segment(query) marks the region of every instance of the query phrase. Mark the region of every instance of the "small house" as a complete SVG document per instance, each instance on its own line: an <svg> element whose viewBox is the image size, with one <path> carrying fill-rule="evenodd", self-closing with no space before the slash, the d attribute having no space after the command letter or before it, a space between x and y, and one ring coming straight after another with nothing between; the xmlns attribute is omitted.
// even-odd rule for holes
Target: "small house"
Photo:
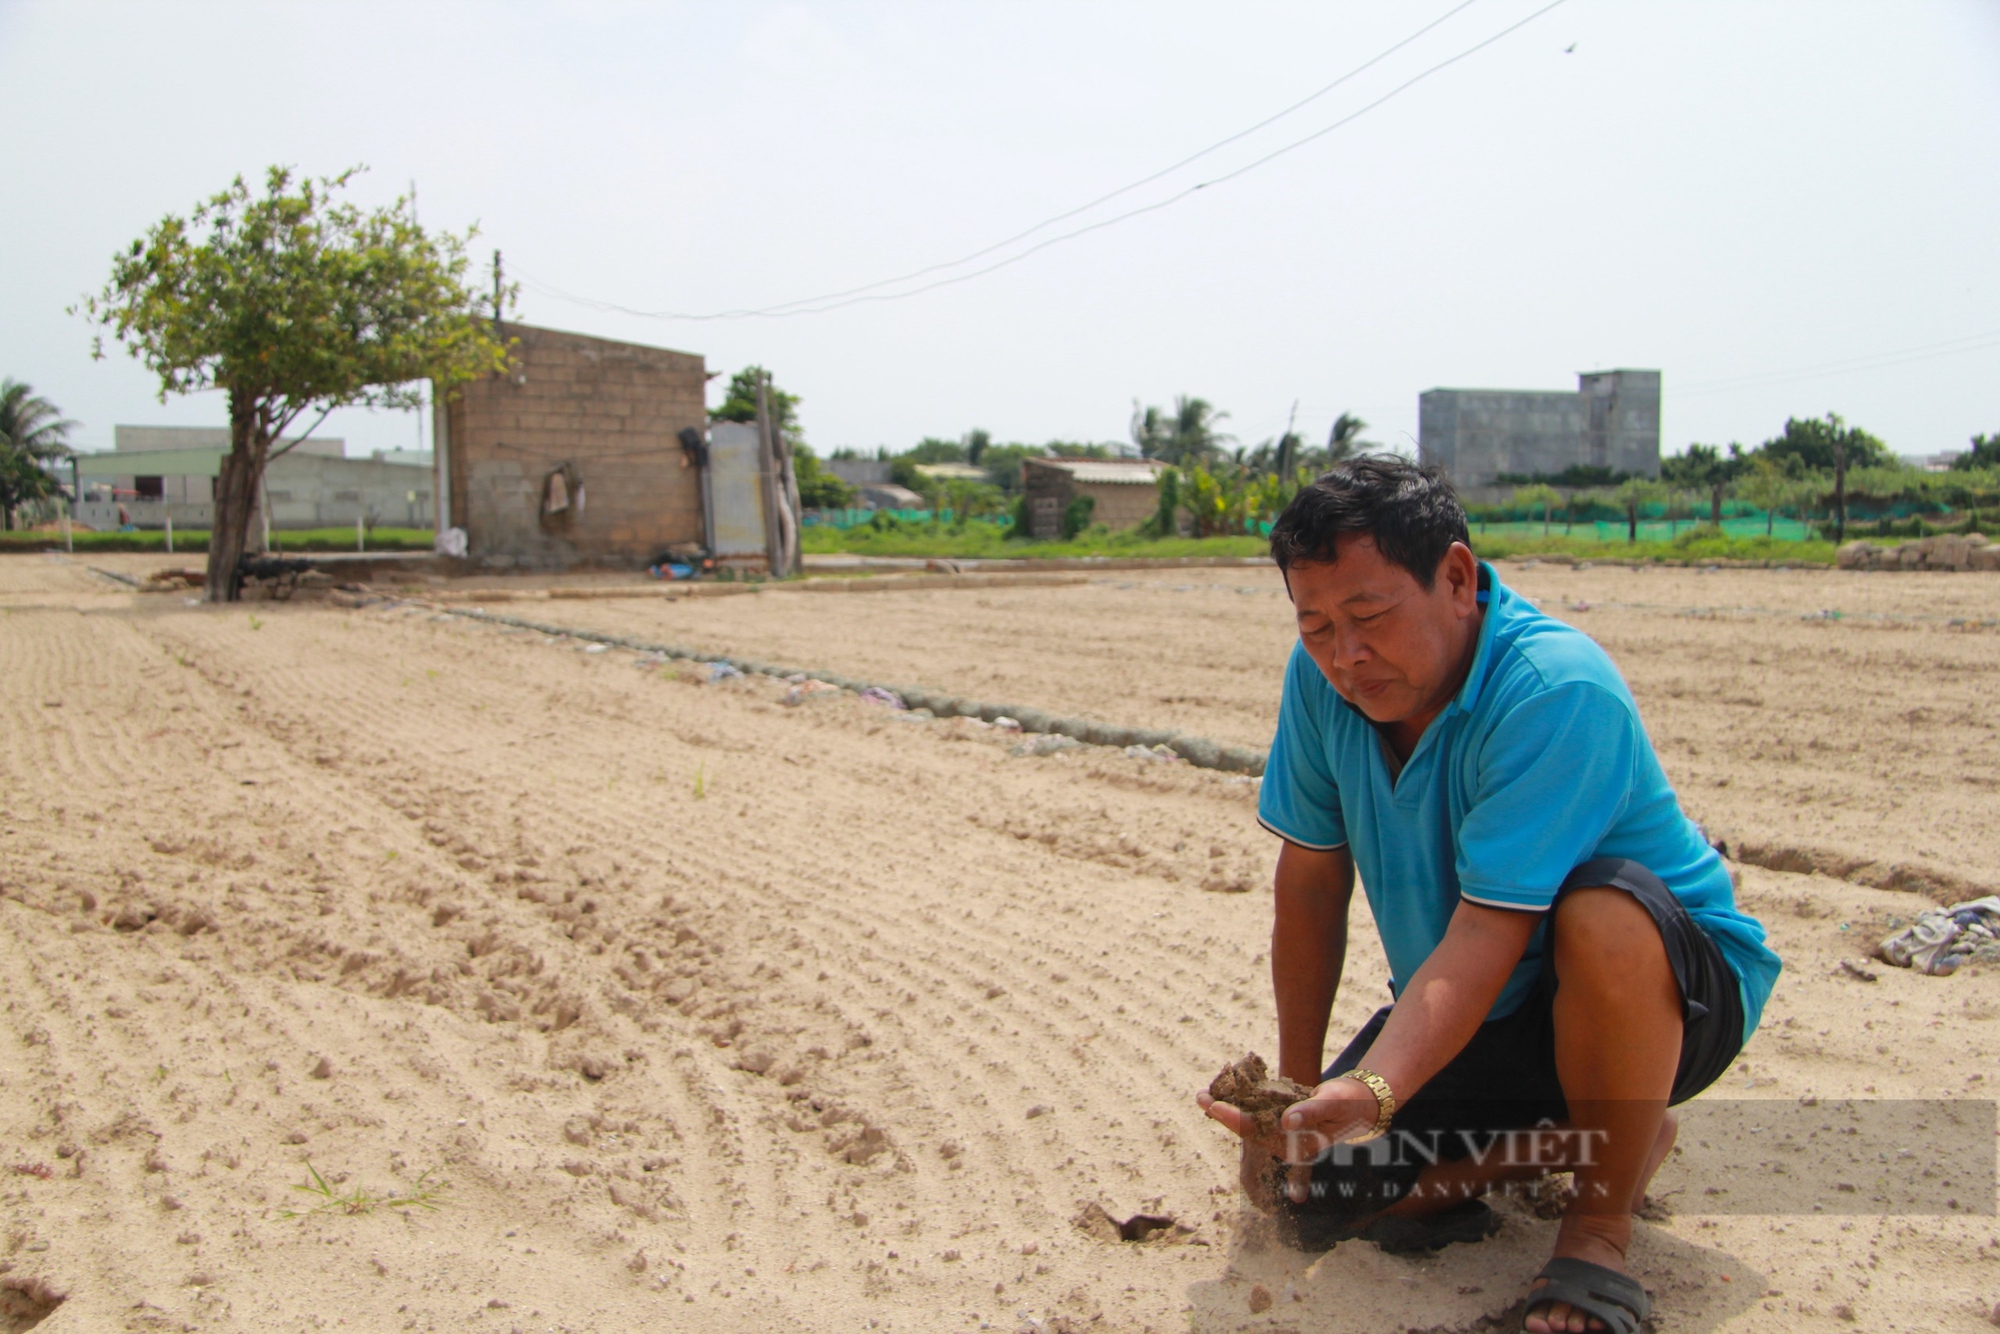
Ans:
<svg viewBox="0 0 2000 1334"><path fill-rule="evenodd" d="M1154 516L1158 508L1159 475L1166 465L1150 460L1027 457L1022 463L1029 537L1049 538L1062 536L1063 520L1073 500L1087 496L1093 502L1089 521L1115 531L1134 528Z"/></svg>

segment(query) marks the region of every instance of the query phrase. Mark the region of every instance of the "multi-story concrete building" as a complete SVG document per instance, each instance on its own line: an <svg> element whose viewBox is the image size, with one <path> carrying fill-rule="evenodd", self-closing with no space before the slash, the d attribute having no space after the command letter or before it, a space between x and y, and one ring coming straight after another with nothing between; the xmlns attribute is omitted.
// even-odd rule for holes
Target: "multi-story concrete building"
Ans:
<svg viewBox="0 0 2000 1334"><path fill-rule="evenodd" d="M1577 392L1456 389L1433 389L1420 395L1420 456L1423 463L1440 465L1460 488L1488 487L1504 476L1555 476L1577 466L1604 468L1611 472L1653 477L1659 474L1661 375L1659 371L1623 369L1580 374Z"/></svg>

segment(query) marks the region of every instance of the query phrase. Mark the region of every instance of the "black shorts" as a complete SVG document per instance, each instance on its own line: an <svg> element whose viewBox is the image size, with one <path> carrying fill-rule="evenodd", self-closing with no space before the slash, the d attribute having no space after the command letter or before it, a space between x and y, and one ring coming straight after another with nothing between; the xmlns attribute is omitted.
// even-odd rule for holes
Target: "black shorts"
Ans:
<svg viewBox="0 0 2000 1334"><path fill-rule="evenodd" d="M1402 1147L1429 1146L1442 1161L1465 1158L1486 1135L1567 1120L1567 1105L1556 1070L1552 1003L1557 988L1553 945L1546 946L1540 982L1515 1013L1484 1023L1461 1051L1395 1113L1390 1138ZM1565 880L1555 900L1580 887L1615 887L1632 895L1653 916L1681 991L1684 1025L1681 1054L1669 1102L1676 1104L1695 1096L1723 1074L1743 1044L1743 1014L1738 978L1711 938L1693 921L1682 904L1657 876L1632 860L1600 858L1577 867ZM1289 1206L1303 1224L1314 1215L1331 1222L1369 1214L1407 1195L1428 1160L1424 1153L1384 1150L1371 1154L1365 1144L1352 1150L1330 1149L1315 1162L1310 1196L1305 1203ZM1379 1010L1324 1072L1323 1081L1359 1066L1394 1007Z"/></svg>

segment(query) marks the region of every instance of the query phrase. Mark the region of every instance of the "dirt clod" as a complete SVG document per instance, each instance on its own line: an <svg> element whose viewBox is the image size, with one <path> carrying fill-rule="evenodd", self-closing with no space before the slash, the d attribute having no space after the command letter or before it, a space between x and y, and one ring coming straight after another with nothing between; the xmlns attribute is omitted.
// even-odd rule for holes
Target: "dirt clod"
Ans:
<svg viewBox="0 0 2000 1334"><path fill-rule="evenodd" d="M1250 1053L1240 1061L1224 1068L1210 1084L1209 1093L1216 1101L1226 1103L1253 1117L1258 1135L1270 1136L1277 1132L1279 1115L1294 1103L1311 1098L1313 1090L1288 1078L1273 1075L1260 1055Z"/></svg>

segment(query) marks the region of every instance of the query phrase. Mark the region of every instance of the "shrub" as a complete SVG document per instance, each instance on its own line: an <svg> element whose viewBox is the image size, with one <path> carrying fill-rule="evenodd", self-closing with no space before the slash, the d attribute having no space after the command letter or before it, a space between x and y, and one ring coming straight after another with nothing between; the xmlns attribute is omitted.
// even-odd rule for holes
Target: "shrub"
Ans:
<svg viewBox="0 0 2000 1334"><path fill-rule="evenodd" d="M1087 495L1073 497L1064 511L1061 528L1061 535L1064 540L1073 540L1088 527L1095 505L1095 497Z"/></svg>

